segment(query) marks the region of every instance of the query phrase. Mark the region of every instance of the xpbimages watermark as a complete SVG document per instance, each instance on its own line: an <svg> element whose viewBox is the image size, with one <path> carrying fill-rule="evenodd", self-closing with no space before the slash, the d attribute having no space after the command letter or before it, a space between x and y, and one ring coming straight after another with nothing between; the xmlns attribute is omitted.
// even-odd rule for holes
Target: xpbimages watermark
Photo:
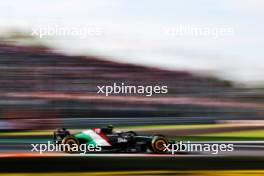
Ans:
<svg viewBox="0 0 264 176"><path fill-rule="evenodd" d="M93 26L77 26L79 27L74 26L70 26L52 25L41 25L43 26L39 26L32 28L32 32L31 34L32 36L36 36L40 38L55 36L73 36L81 38L79 39L84 39L91 36L98 36L102 35L103 31L101 27Z"/></svg>
<svg viewBox="0 0 264 176"><path fill-rule="evenodd" d="M85 154L88 152L98 152L102 151L102 150L101 146L97 145L89 144L79 144L81 145L75 144L63 144L55 142L56 143L49 141L47 143L37 144L31 144L31 151L33 152L37 152L41 154L42 154L45 152L69 152L73 153L77 152L81 154Z"/></svg>
<svg viewBox="0 0 264 176"><path fill-rule="evenodd" d="M97 93L99 94L103 94L106 96L108 96L112 94L142 94L146 96L151 96L154 94L164 94L168 93L168 87L166 86L140 86L142 85L137 86L129 85L125 85L125 83L122 83L118 85L119 84L115 83L112 85L97 86L98 90Z"/></svg>
<svg viewBox="0 0 264 176"><path fill-rule="evenodd" d="M221 37L227 37L234 36L235 31L233 27L228 26L213 26L215 27L209 26L204 26L186 25L180 25L182 24L174 26L166 27L163 29L165 35L173 37L179 37L183 36L188 37L210 37L214 39L217 39Z"/></svg>
<svg viewBox="0 0 264 176"><path fill-rule="evenodd" d="M234 144L227 144L221 143L223 144L201 143L192 143L189 141L185 142L181 141L173 144L164 144L164 152L168 152L172 154L176 154L178 152L206 152L216 155L214 154L218 154L220 152L230 152L234 151Z"/></svg>

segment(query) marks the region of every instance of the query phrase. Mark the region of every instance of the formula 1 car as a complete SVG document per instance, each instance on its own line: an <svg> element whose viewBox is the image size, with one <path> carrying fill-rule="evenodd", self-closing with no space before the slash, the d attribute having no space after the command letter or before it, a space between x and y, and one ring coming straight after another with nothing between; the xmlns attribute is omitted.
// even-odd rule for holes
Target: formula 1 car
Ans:
<svg viewBox="0 0 264 176"><path fill-rule="evenodd" d="M67 130L63 128L58 130L54 131L53 139L55 143L59 144L78 145L85 144L89 145L91 144L100 146L103 152L146 152L150 151L154 153L167 153L164 151L165 147L169 142L167 138L161 135L153 135L149 136L139 135L134 131L120 132L113 132L113 127L111 125L105 128L97 128L89 129L79 132L72 134ZM71 153L75 153L70 150L64 152Z"/></svg>

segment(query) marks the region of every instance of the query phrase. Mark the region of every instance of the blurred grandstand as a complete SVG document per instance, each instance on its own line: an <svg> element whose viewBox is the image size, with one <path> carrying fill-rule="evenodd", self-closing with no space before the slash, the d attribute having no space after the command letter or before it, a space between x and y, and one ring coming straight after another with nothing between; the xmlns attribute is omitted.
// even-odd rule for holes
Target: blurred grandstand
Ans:
<svg viewBox="0 0 264 176"><path fill-rule="evenodd" d="M102 117L106 118L119 117L172 117L176 119L179 117L198 117L201 124L204 117L209 124L215 120L228 119L257 119L263 119L264 108L263 94L255 91L254 89L249 89L234 87L230 82L221 80L208 76L200 76L193 73L182 71L170 71L154 68L123 63L114 62L97 57L75 56L67 56L53 51L44 47L33 47L17 45L9 42L0 42L0 94L1 98L0 103L0 129L4 130L9 129L30 129L41 128L45 129L52 128L59 126L63 119L70 118L91 118ZM124 83L131 85L142 85L146 86L151 85L167 85L169 92L165 95L155 95L151 97L146 97L142 95L117 95L107 97L101 94L97 94L97 86L106 85L112 85L114 82L119 84Z"/></svg>

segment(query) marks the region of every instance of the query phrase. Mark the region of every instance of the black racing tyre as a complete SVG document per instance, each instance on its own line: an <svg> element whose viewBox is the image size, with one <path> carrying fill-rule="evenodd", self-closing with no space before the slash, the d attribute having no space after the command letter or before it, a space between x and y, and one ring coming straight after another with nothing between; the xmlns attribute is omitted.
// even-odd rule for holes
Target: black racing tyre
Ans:
<svg viewBox="0 0 264 176"><path fill-rule="evenodd" d="M79 151L79 148L80 144L78 140L78 139L71 135L67 136L62 140L62 144L65 145L61 147L63 147L63 151L67 153L75 153Z"/></svg>
<svg viewBox="0 0 264 176"><path fill-rule="evenodd" d="M152 151L155 153L165 153L168 151L164 151L166 147L165 148L165 144L167 147L168 143L168 139L166 137L162 136L154 136L151 142L150 149Z"/></svg>

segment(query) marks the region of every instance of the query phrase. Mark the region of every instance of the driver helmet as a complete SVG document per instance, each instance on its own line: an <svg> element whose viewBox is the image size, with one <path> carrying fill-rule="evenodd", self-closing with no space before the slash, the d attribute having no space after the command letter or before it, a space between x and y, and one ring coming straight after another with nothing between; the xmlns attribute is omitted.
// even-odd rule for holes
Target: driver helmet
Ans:
<svg viewBox="0 0 264 176"><path fill-rule="evenodd" d="M110 132L112 132L114 127L112 126L114 125L109 125L107 126L108 132L112 133Z"/></svg>

